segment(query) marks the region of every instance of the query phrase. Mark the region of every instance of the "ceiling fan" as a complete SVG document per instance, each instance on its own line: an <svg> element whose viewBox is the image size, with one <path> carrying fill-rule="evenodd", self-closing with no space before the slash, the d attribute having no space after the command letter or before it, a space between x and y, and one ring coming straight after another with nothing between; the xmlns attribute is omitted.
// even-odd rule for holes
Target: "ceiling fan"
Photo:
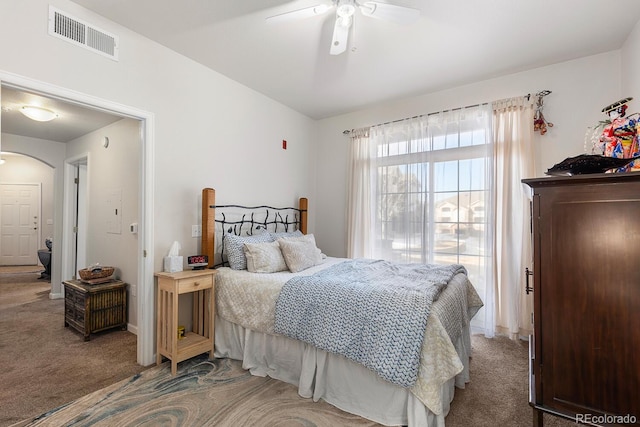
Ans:
<svg viewBox="0 0 640 427"><path fill-rule="evenodd" d="M338 55L346 51L349 33L349 29L351 28L356 10L359 10L362 15L369 17L392 21L401 24L406 24L415 21L420 16L420 10L412 8L391 4L374 1L365 1L361 3L356 0L331 0L331 4L323 3L313 6L267 17L267 22L275 23L311 17L324 14L332 8L336 9L336 17L330 51L330 55Z"/></svg>

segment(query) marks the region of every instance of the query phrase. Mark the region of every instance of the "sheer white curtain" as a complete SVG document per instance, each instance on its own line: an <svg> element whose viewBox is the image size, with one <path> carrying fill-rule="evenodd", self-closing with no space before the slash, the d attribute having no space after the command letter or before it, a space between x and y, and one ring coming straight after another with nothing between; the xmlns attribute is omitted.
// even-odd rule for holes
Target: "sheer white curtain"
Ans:
<svg viewBox="0 0 640 427"><path fill-rule="evenodd" d="M493 202L495 214L493 226L495 235L494 258L495 301L496 331L514 338L531 333L532 298L526 296L524 289L525 269L531 262L530 204L527 190L520 179L534 177L535 171L535 155L532 144L533 134L533 102L521 97L493 102L494 184L495 188Z"/></svg>
<svg viewBox="0 0 640 427"><path fill-rule="evenodd" d="M400 262L443 263L459 263L468 268L470 278L486 306L477 314L472 323L473 329L491 336L494 330L492 271L492 235L491 190L492 166L491 112L489 104L423 116L374 127L351 137L351 169L348 208L348 253L350 257L380 258Z"/></svg>
<svg viewBox="0 0 640 427"><path fill-rule="evenodd" d="M371 209L372 204L375 199L375 157L374 144L370 141L368 129L357 129L350 133L351 144L350 157L349 161L351 166L348 181L347 223L348 234L347 239L347 257L352 258L373 258L373 237L371 233L372 225L375 221L374 217L375 211Z"/></svg>

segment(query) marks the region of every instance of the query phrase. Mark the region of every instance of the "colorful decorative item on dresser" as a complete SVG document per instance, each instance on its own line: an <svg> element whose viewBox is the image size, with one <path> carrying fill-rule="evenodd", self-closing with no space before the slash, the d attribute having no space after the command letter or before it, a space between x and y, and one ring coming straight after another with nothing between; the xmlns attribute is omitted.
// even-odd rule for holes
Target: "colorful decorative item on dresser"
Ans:
<svg viewBox="0 0 640 427"><path fill-rule="evenodd" d="M591 153L619 159L633 159L614 170L617 172L640 171L640 162L634 159L640 155L639 143L640 131L640 115L636 113L626 116L627 103L633 99L632 97L627 97L613 103L603 108L602 112L606 114L608 118L591 129ZM589 130L586 137L589 138Z"/></svg>
<svg viewBox="0 0 640 427"><path fill-rule="evenodd" d="M546 120L543 114L543 98L552 92L548 90L544 90L536 93L537 98L536 105L536 109L534 115L534 131L539 131L542 136L547 132L547 127L554 127L553 123Z"/></svg>

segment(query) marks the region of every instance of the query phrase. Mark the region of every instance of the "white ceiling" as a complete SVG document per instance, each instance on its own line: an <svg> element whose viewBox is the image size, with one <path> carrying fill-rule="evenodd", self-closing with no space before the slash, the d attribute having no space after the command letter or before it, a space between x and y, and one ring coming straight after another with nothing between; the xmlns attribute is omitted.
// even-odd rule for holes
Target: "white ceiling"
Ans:
<svg viewBox="0 0 640 427"><path fill-rule="evenodd" d="M620 48L640 17L640 0L377 0L422 10L419 22L404 26L363 16L358 13L351 33L349 49L343 55L333 56L328 54L335 15L333 9L324 15L291 22L272 24L264 22L268 16L321 3L331 4L331 0L74 0L75 2L213 69L314 119L325 118L386 101L434 91Z"/></svg>
<svg viewBox="0 0 640 427"><path fill-rule="evenodd" d="M422 10L419 22L405 26L356 15L347 52L336 57L328 54L333 28L334 12L298 21L270 24L265 22L265 17L322 3L331 4L330 0L73 0L79 4L213 69L314 119L329 117L387 101L443 89L620 48L640 17L640 0L377 0ZM64 102L2 87L2 132L62 142L69 141L121 118ZM47 123L34 122L20 115L17 109L25 103L38 103L58 111L60 118Z"/></svg>

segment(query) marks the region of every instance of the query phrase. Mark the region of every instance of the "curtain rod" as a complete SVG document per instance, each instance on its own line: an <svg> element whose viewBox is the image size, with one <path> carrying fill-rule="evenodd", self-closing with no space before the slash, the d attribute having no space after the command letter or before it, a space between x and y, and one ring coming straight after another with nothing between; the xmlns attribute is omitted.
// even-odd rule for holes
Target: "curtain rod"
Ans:
<svg viewBox="0 0 640 427"><path fill-rule="evenodd" d="M370 126L368 127L375 127L400 122L405 120L412 119L434 115L446 112L461 110L467 108L471 108L489 104L488 102L484 102L486 103L475 104L464 107L459 107L441 111L439 112L434 112L396 120L385 122ZM552 92L548 90L544 90L537 93L536 92L536 96L544 97ZM343 133L345 135L349 135L353 130L344 130ZM531 93L522 96L530 101Z"/></svg>

